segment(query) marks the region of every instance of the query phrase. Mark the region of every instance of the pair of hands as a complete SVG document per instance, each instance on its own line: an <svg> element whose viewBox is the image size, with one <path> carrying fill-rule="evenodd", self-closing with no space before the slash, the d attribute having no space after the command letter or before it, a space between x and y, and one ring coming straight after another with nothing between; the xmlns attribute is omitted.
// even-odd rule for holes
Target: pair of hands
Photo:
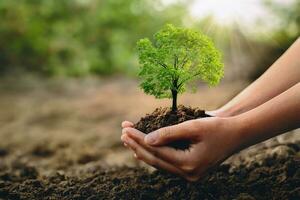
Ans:
<svg viewBox="0 0 300 200"><path fill-rule="evenodd" d="M122 134L121 139L126 147L130 148L134 152L134 156L138 159L156 168L165 170L181 176L190 181L196 181L200 178L210 169L223 161L235 152L238 148L239 144L239 140L237 132L236 122L230 118L209 117L211 118L206 118L187 121L180 124L166 127L157 130L147 135L133 128L133 123L125 120L122 124ZM192 144L188 150L178 150L166 145L169 143L178 140L189 140Z"/></svg>

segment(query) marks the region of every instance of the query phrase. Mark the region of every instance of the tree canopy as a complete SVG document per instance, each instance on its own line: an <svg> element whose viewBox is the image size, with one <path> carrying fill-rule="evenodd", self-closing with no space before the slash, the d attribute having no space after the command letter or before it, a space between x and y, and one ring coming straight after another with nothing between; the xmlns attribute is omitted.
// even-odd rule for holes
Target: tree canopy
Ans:
<svg viewBox="0 0 300 200"><path fill-rule="evenodd" d="M191 85L195 89L195 81L199 79L210 85L217 85L223 76L223 65L220 52L215 47L211 39L205 35L191 29L176 27L171 24L167 24L159 31L154 36L154 40L153 44L147 37L138 41L137 46L139 61L141 66L139 76L141 77L142 81L140 85L144 92L148 94L153 95L157 98L173 98L173 110L177 109L176 101L178 93L182 93L187 90L187 85Z"/></svg>

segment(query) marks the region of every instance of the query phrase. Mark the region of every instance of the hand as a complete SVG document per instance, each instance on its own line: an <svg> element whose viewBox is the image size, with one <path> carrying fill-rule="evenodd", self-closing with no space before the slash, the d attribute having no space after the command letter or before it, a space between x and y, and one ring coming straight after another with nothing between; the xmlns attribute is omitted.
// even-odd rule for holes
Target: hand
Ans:
<svg viewBox="0 0 300 200"><path fill-rule="evenodd" d="M205 114L215 117L229 117L237 115L243 112L246 112L244 111L238 110L234 110L237 109L229 103L222 107L218 109L210 111L206 111Z"/></svg>
<svg viewBox="0 0 300 200"><path fill-rule="evenodd" d="M231 155L238 149L239 145L238 131L239 131L238 123L236 123L230 118L224 118L213 117L209 118L199 119L187 121L177 125L162 128L147 135L133 128L133 123L126 121L122 123L122 127L123 127L121 139L124 143L124 145L135 151L135 157L156 168L163 169L181 176L190 181L196 181L210 169L223 161ZM165 146L169 143L178 140L188 140L192 142L191 147L187 150L177 150L171 147Z"/></svg>

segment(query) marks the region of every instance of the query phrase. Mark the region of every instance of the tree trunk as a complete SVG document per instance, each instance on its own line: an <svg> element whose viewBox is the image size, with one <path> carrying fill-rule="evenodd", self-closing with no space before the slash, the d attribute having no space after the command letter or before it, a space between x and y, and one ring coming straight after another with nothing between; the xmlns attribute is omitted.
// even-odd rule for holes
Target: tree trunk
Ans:
<svg viewBox="0 0 300 200"><path fill-rule="evenodd" d="M176 113L177 111L177 90L171 90L172 92L172 112Z"/></svg>

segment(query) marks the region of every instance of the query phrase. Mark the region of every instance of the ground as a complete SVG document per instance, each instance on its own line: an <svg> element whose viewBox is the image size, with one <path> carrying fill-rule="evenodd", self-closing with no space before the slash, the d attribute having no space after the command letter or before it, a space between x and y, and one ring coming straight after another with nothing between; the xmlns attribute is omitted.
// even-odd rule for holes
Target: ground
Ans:
<svg viewBox="0 0 300 200"><path fill-rule="evenodd" d="M160 171L156 171L134 160L130 151L124 148L120 140L120 122L125 119L135 122L141 117L159 107L170 106L170 100L158 100L144 94L138 87L137 81L118 77L108 78L92 78L67 80L58 78L50 80L28 76L21 78L7 78L0 80L0 199L88 199L126 199L126 197L134 199L164 198L169 199L186 197L208 199L252 199L263 199L251 190L266 185L271 186L271 190L263 189L260 193L270 194L283 189L280 197L292 199L299 197L300 175L298 168L294 169L299 163L300 136L298 131L294 131L257 145L231 157L219 168L203 179L201 183L190 184L179 178ZM202 108L206 110L216 108L226 102L247 85L244 81L243 82L224 83L217 87L211 88L200 85L197 94L186 94L179 97L179 102L185 105ZM214 183L216 187L205 187Z"/></svg>

